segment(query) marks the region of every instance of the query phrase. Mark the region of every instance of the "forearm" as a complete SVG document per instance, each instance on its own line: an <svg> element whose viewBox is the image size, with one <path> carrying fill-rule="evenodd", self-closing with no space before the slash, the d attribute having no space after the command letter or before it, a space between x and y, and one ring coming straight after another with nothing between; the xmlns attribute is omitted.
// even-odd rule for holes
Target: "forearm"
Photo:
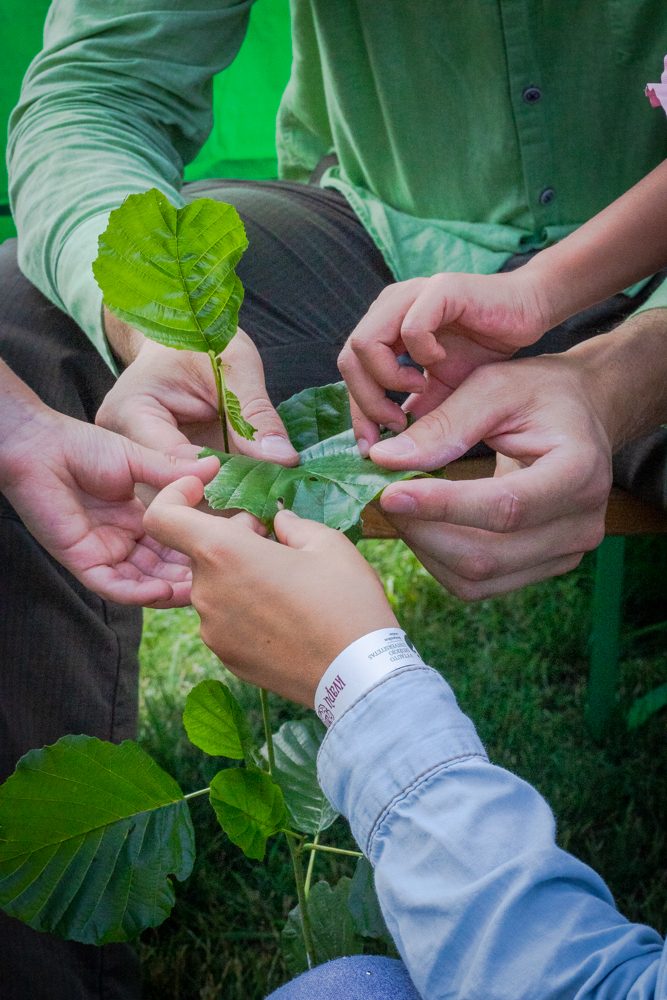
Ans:
<svg viewBox="0 0 667 1000"><path fill-rule="evenodd" d="M398 672L371 690L330 729L320 753L319 770L324 789L336 807L349 817L355 837L375 867L376 886L387 922L419 992L427 1000L455 996L483 996L491 1000L536 999L590 997L642 1000L657 997L656 984L663 943L656 931L627 922L615 909L607 887L591 869L556 847L552 813L536 791L520 779L488 762L470 721L459 710L449 687L433 672L422 669Z"/></svg>
<svg viewBox="0 0 667 1000"><path fill-rule="evenodd" d="M613 450L667 422L667 309L655 309L633 316L611 333L593 338L568 351L565 357L571 359L584 374L588 383L591 400L608 434Z"/></svg>
<svg viewBox="0 0 667 1000"><path fill-rule="evenodd" d="M591 305L617 292L667 265L667 159L625 194L565 239L535 256L525 267L525 275L540 286L551 308L553 325Z"/></svg>

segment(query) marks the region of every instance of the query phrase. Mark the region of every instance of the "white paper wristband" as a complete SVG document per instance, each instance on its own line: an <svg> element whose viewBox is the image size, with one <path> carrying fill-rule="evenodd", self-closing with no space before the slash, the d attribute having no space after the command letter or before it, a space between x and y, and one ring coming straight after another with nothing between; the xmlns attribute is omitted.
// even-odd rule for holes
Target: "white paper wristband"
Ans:
<svg viewBox="0 0 667 1000"><path fill-rule="evenodd" d="M315 698L315 711L325 726L329 727L364 693L386 675L405 666L423 666L424 662L403 630L399 628L384 628L372 632L354 641L339 654L325 672L318 685Z"/></svg>

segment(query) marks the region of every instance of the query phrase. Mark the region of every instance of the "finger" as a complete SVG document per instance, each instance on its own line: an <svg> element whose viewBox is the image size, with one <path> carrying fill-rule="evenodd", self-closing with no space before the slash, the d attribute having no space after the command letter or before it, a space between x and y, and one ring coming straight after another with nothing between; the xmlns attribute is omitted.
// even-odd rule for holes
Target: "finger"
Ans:
<svg viewBox="0 0 667 1000"><path fill-rule="evenodd" d="M187 476L196 476L206 485L219 471L220 464L218 459L213 456L198 459L178 458L170 454L163 454L158 451L125 440L126 453L133 481L160 489L177 479Z"/></svg>
<svg viewBox="0 0 667 1000"><path fill-rule="evenodd" d="M445 401L415 422L410 428L395 438L377 443L370 454L373 460L388 468L415 468L427 470L435 469L461 456L475 444L489 436L498 426L512 405L512 401L500 393L488 394L480 399L472 378L450 395Z"/></svg>
<svg viewBox="0 0 667 1000"><path fill-rule="evenodd" d="M251 441L245 440L232 431L232 435L236 445L243 454L291 467L299 463L298 455L290 441L282 421L268 398L261 359L258 351L250 339L243 331L239 330L229 346L223 353L222 357L228 369L227 383L239 400L243 417L255 428L255 439Z"/></svg>
<svg viewBox="0 0 667 1000"><path fill-rule="evenodd" d="M157 495L144 515L144 528L147 534L162 544L188 555L192 554L193 550L205 543L206 536L211 532L213 526L223 522L211 518L203 512L193 509L201 500L203 493L203 484L198 477L185 477L167 486Z"/></svg>
<svg viewBox="0 0 667 1000"><path fill-rule="evenodd" d="M301 518L289 510L278 511L274 521L274 532L279 542L291 548L303 550L320 549L328 544L335 543L343 536L335 530L315 521Z"/></svg>
<svg viewBox="0 0 667 1000"><path fill-rule="evenodd" d="M465 303L457 293L456 284L463 276L452 274L439 274L428 278L421 292L407 310L401 326L401 336L413 359L426 367L444 359L447 352L435 337L436 332L458 320L464 311Z"/></svg>
<svg viewBox="0 0 667 1000"><path fill-rule="evenodd" d="M349 395L349 401L352 425L358 449L362 457L368 457L370 448L375 443L380 440L380 431L378 425L366 416L358 405L353 397Z"/></svg>
<svg viewBox="0 0 667 1000"><path fill-rule="evenodd" d="M585 465L579 463L576 456L560 456L554 450L527 467L496 478L454 481L427 479L391 485L383 493L380 499L382 509L387 512L410 513L419 518L469 526L495 532L515 532L580 511L603 510L610 486L605 479L591 488L586 481L590 474Z"/></svg>
<svg viewBox="0 0 667 1000"><path fill-rule="evenodd" d="M255 534L261 537L268 537L270 531L265 524L258 518L254 515L246 511L242 511L232 516L229 520L237 527L251 531Z"/></svg>
<svg viewBox="0 0 667 1000"><path fill-rule="evenodd" d="M450 524L439 524L403 517L390 519L404 540L412 547L428 553L453 575L469 582L480 583L527 571L534 567L565 557L577 556L596 547L604 536L604 517L598 512L582 516L578 514L565 517L536 528L532 528L510 534L501 534Z"/></svg>
<svg viewBox="0 0 667 1000"><path fill-rule="evenodd" d="M580 563L582 554L559 557L528 569L501 577L481 582L471 581L450 572L428 554L415 548L415 554L425 567L450 593L464 601L473 601L482 600L519 590L531 584L540 582L570 572Z"/></svg>
<svg viewBox="0 0 667 1000"><path fill-rule="evenodd" d="M356 365L352 376L346 382L350 398L356 405L356 412L362 415L361 429L366 429L368 423L384 426L396 432L402 431L406 425L406 418L400 406L386 396L384 387L373 379L361 366Z"/></svg>
<svg viewBox="0 0 667 1000"><path fill-rule="evenodd" d="M130 398L116 408L103 404L98 413L95 421L97 425L120 434L145 447L151 448L163 454L171 454L183 458L196 459L199 449L179 430L175 416L149 395L139 400Z"/></svg>
<svg viewBox="0 0 667 1000"><path fill-rule="evenodd" d="M174 588L168 581L143 577L137 580L127 578L117 571L116 567L101 565L89 569L79 577L88 588L103 598L119 604L141 606L154 606L163 602L170 602L174 593Z"/></svg>

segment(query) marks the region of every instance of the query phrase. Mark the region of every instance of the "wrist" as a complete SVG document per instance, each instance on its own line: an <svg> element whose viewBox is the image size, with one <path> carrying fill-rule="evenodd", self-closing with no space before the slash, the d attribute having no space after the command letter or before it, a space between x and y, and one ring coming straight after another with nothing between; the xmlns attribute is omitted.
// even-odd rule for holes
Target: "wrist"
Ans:
<svg viewBox="0 0 667 1000"><path fill-rule="evenodd" d="M421 657L403 630L399 626L377 629L353 641L338 654L321 677L315 693L314 706L318 716L328 729L355 702L387 675L404 667L425 666Z"/></svg>
<svg viewBox="0 0 667 1000"><path fill-rule="evenodd" d="M667 421L667 309L655 309L633 316L611 332L590 339L566 352L566 357L575 362L584 379L585 391L608 435L613 451Z"/></svg>
<svg viewBox="0 0 667 1000"><path fill-rule="evenodd" d="M126 367L133 362L144 345L150 341L139 331L120 319L104 306L103 315L104 331L115 358L122 366Z"/></svg>
<svg viewBox="0 0 667 1000"><path fill-rule="evenodd" d="M0 408L0 491L6 492L10 487L15 485L42 460L46 434L53 434L53 427L61 415L51 409L29 390L25 386L26 391L4 394Z"/></svg>

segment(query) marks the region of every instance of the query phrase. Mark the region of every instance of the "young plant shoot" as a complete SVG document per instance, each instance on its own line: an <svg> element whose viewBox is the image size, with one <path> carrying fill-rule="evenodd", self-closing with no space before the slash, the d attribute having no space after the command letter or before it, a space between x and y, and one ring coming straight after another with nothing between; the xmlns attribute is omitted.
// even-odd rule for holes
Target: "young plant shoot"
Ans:
<svg viewBox="0 0 667 1000"><path fill-rule="evenodd" d="M130 939L165 920L175 903L172 879L185 880L193 867L195 848L188 799L206 795L224 832L248 857L262 861L268 838L282 833L286 839L294 869L298 905L290 914L281 940L291 973L337 956L363 951L363 938L389 939L374 894L370 866L358 853L320 844L320 836L338 818L316 783L316 756L324 730L317 718L286 723L276 734L271 733L265 691L262 695L265 747L256 747L245 715L229 687L215 679L195 686L185 702L184 725L190 741L206 753L239 762L218 772L207 787L186 794L138 745L129 740L118 746L87 736L65 736L53 745L26 753L0 791L0 908L35 928L73 940L97 944ZM177 209L158 190L129 196L110 216L93 269L108 309L161 345L209 354L214 374L225 447L218 476L207 487L206 496L212 508L245 508L270 526L281 506L359 538L362 510L390 483L422 473L385 470L359 454L352 431L348 397L343 383L304 390L278 408L290 439L301 458L295 469L230 454L227 424L242 438L253 440L254 428L243 418L238 398L228 389L221 354L235 335L244 288L234 270L248 244L242 221L232 206L204 198ZM318 852L355 855L359 860L354 878L313 884L313 861Z"/></svg>

